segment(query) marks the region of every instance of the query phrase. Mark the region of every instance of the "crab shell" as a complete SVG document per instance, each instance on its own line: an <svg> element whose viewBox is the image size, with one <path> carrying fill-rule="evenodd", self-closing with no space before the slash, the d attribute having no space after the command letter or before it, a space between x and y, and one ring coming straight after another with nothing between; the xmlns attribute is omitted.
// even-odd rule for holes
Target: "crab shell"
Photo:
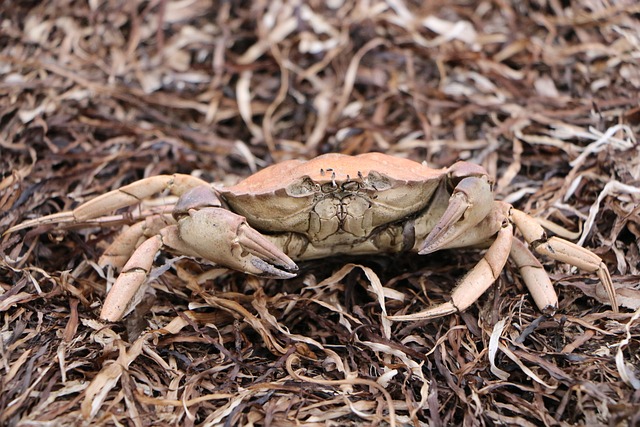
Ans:
<svg viewBox="0 0 640 427"><path fill-rule="evenodd" d="M236 185L218 190L234 212L246 217L248 222L257 229L269 232L293 232L303 234L315 244L337 234L343 243L347 238L344 234L359 238L368 236L375 228L404 219L426 207L449 169L432 169L420 163L379 153L368 153L357 156L329 153L308 161L291 160L276 164L248 177ZM477 165L467 164L466 174L487 174Z"/></svg>

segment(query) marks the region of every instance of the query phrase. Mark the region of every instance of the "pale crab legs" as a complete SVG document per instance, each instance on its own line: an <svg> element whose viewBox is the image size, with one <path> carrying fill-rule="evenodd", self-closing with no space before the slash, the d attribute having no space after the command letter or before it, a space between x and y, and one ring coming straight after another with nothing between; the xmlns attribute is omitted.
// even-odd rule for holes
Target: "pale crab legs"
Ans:
<svg viewBox="0 0 640 427"><path fill-rule="evenodd" d="M435 318L464 310L477 300L499 276L508 258L513 260L536 304L544 312L555 311L558 300L550 279L542 266L526 245L513 236L513 225L519 230L528 244L535 252L597 274L607 293L613 310L617 311L615 291L608 270L600 258L590 251L558 237L547 237L542 227L531 217L506 203L494 200L491 179L482 167L468 162L459 162L448 168L434 169L413 161L378 153L356 155L326 154L308 161L292 160L273 165L230 187L219 187L189 175L163 175L146 178L100 196L81 205L72 211L28 221L12 228L9 232L45 223L55 223L62 220L81 223L139 203L163 191L179 196L171 212L153 215L131 226L116 238L100 259L99 266L111 265L120 273L106 298L100 316L107 321L117 321L127 314L132 301L145 282L158 252L163 249L176 254L208 260L220 265L254 275L287 279L296 276L297 266L294 261L314 259L340 254L370 254L408 251L427 254L443 249L470 247L488 248L483 257L459 283L449 301L415 314L388 316L397 321Z"/></svg>

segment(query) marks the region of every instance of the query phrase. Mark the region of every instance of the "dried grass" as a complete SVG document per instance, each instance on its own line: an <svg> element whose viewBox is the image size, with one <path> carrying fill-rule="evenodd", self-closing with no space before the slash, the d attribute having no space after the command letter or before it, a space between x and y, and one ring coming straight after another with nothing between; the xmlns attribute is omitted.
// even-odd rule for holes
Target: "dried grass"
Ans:
<svg viewBox="0 0 640 427"><path fill-rule="evenodd" d="M106 282L90 266L121 227L117 225L76 229L43 227L2 237L0 244L0 425L8 425L362 425L640 425L640 333L639 320L640 157L636 138L640 127L640 6L633 0L498 2L317 1L217 2L212 0L96 1L55 0L48 2L5 2L0 5L0 231L28 219L68 209L93 196L145 176L169 172L193 173L212 181L231 182L273 162L327 152L360 153L374 150L421 160L440 168L460 158L480 163L497 177L497 196L536 216L577 231L579 241L603 257L613 274L623 310L617 316L604 306L593 277L547 263L561 297L560 312L551 318L540 317L511 265L488 294L465 313L428 322L389 323L384 312L414 311L446 298L457 280L478 258L472 250L427 257L355 259L362 267L335 260L304 263L301 277L285 282L258 279L179 260L153 283L156 296L122 325L105 325L95 320Z"/></svg>

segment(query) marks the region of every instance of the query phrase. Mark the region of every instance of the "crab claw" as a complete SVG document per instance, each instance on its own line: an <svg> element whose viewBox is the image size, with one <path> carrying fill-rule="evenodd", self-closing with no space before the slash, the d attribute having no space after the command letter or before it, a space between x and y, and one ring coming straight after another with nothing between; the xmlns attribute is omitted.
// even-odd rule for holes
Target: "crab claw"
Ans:
<svg viewBox="0 0 640 427"><path fill-rule="evenodd" d="M283 278L289 278L294 277L298 267L283 251L247 223L245 218L223 208L209 207L198 209L192 209L178 219L179 235L183 245L199 256L224 266L248 273L264 277ZM165 242L169 247L171 243Z"/></svg>
<svg viewBox="0 0 640 427"><path fill-rule="evenodd" d="M426 254L434 252L440 249L463 246L456 244L463 234L482 221L493 208L493 197L490 185L486 176L468 177L461 180L455 188L449 200L448 207L438 222L427 236L419 250L418 254Z"/></svg>
<svg viewBox="0 0 640 427"><path fill-rule="evenodd" d="M170 225L159 230L157 234L144 241L131 255L108 294L99 317L108 321L118 321L128 313L135 304L140 295L141 287L147 278L156 255L163 247L177 253L207 259L221 265L258 276L280 278L290 278L296 276L297 265L276 246L265 237L249 226L244 218L222 208L208 207L200 209L192 209L185 213L181 212L177 225Z"/></svg>

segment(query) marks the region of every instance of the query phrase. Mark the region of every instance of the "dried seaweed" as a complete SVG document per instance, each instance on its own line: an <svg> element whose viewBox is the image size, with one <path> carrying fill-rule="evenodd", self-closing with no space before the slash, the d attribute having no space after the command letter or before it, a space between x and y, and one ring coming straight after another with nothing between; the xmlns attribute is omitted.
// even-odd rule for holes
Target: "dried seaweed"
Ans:
<svg viewBox="0 0 640 427"><path fill-rule="evenodd" d="M640 155L636 137L640 128L640 6L634 1L428 2L335 0L331 1L217 2L213 0L99 1L54 0L49 2L5 2L0 5L0 232L23 221L68 209L94 196L146 176L179 172L229 184L273 162L330 152L355 153L381 151L443 167L461 158L481 164L496 177L496 196L529 213L574 231L574 238L601 256L613 274L622 313L611 313L593 277L552 262L545 263L562 297L557 315L545 317L534 307L515 268L509 265L494 287L466 312L427 322L393 323L384 314L417 309L445 300L456 282L478 259L478 251L451 251L427 257L414 256L335 259L303 263L300 277L287 281L259 279L162 254L157 265L168 267L152 283L153 296L122 324L106 325L96 319L107 281L93 267L101 252L133 215L80 228L46 225L0 237L0 425L343 425L636 425L640 423L640 321Z"/></svg>

